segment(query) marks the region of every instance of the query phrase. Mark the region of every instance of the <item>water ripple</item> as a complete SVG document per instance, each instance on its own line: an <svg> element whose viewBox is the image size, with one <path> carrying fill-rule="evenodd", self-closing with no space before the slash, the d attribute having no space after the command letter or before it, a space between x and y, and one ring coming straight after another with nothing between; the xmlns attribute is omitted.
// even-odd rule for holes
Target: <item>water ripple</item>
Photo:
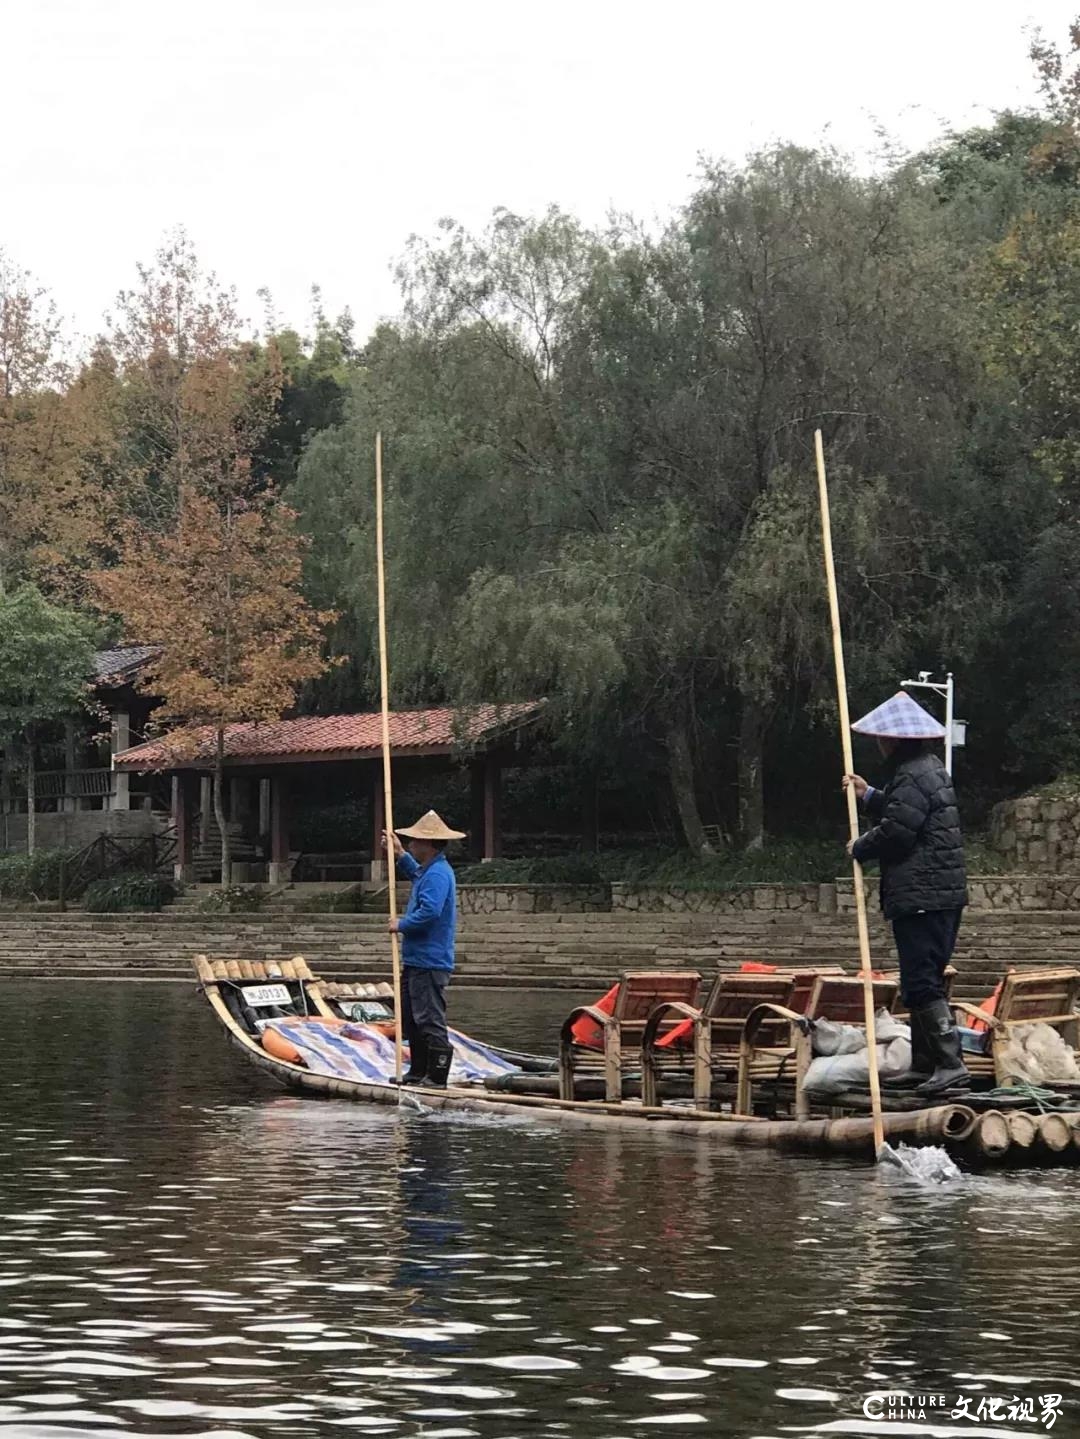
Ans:
<svg viewBox="0 0 1080 1439"><path fill-rule="evenodd" d="M739 1439L783 1433L867 1433L861 1397L890 1384L979 1395L1022 1386L1061 1394L1080 1413L1080 1381L1069 1379L1080 1304L1080 1244L1074 1219L1080 1175L1063 1171L972 1180L929 1198L885 1183L865 1165L824 1163L514 1120L495 1123L299 1101L260 1087L184 988L9 986L23 1022L5 1056L24 1089L7 1086L0 1130L0 1439L165 1439L293 1439L336 1431L438 1439L713 1432ZM510 1029L533 1002L557 1014L565 998L474 996L476 1029ZM1023 1297L984 1279L1018 1245L1025 1255ZM75 1044L91 1028L109 1043Z"/></svg>

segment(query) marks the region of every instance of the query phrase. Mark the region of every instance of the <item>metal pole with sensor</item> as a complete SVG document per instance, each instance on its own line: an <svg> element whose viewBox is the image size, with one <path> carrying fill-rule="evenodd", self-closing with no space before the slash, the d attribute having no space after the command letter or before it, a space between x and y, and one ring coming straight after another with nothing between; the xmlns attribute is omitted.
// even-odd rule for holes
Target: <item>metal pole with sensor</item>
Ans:
<svg viewBox="0 0 1080 1439"><path fill-rule="evenodd" d="M954 681L952 672L947 673L944 683L933 681L930 671L920 671L918 680L906 680L902 682L902 689L927 689L945 699L945 748L944 761L946 769L951 776L953 770L953 747L963 747L966 742L966 721L956 719L954 709Z"/></svg>

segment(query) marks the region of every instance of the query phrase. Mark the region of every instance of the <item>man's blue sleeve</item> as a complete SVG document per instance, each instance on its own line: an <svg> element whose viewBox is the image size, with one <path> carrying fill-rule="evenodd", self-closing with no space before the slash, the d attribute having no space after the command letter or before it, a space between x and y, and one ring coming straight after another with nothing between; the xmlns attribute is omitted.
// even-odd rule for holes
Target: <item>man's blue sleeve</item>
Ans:
<svg viewBox="0 0 1080 1439"><path fill-rule="evenodd" d="M883 814L885 806L885 791L872 786L868 786L861 802L864 809L873 816L879 817Z"/></svg>
<svg viewBox="0 0 1080 1439"><path fill-rule="evenodd" d="M406 851L396 860L396 870L400 877L413 881L419 872L421 867L416 859Z"/></svg>
<svg viewBox="0 0 1080 1439"><path fill-rule="evenodd" d="M432 868L424 877L414 892L413 903L406 915L398 923L398 933L412 936L423 933L441 916L445 907L453 877L448 866L439 865Z"/></svg>

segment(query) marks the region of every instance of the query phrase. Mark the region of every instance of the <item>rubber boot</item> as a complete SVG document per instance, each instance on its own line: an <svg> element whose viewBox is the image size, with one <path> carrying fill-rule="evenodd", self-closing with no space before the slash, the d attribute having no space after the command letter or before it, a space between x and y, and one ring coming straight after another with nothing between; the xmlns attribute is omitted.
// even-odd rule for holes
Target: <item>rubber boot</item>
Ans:
<svg viewBox="0 0 1080 1439"><path fill-rule="evenodd" d="M400 1082L403 1086L407 1085L416 1086L422 1082L428 1070L429 1054L427 1042L421 1038L417 1037L412 1040L409 1046L410 1058L409 1069L404 1073ZM397 1076L391 1076L388 1082L392 1084L398 1084Z"/></svg>
<svg viewBox="0 0 1080 1439"><path fill-rule="evenodd" d="M906 1071L894 1076L883 1076L880 1081L882 1090L911 1090L929 1079L935 1067L925 1021L925 1011L912 1008L909 1019L911 1034L911 1067Z"/></svg>
<svg viewBox="0 0 1080 1439"><path fill-rule="evenodd" d="M443 1089L447 1087L450 1068L454 1050L450 1045L432 1044L429 1049L430 1054L426 1077L419 1083L421 1088Z"/></svg>
<svg viewBox="0 0 1080 1439"><path fill-rule="evenodd" d="M915 1092L920 1096L929 1097L941 1094L951 1089L966 1088L970 1086L970 1075L963 1062L961 1040L948 1002L941 998L921 1012L930 1045L934 1068L931 1077L918 1086Z"/></svg>

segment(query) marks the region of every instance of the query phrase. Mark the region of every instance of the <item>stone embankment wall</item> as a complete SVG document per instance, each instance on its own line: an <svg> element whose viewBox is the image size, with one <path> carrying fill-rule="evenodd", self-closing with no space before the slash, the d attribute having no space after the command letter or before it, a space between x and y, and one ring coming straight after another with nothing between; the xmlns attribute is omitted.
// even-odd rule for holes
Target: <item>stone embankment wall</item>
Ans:
<svg viewBox="0 0 1080 1439"><path fill-rule="evenodd" d="M708 891L674 887L637 886L617 883L611 885L611 909L626 912L688 914L731 914L749 911L820 913L830 913L836 909L835 886L814 884L782 885L765 883L750 884L728 890Z"/></svg>
<svg viewBox="0 0 1080 1439"><path fill-rule="evenodd" d="M103 833L118 838L143 838L156 831L161 832L168 823L168 816L141 810L90 810L61 813L38 813L35 818L36 845L43 850L62 848L83 848ZM0 815L0 852L25 853L27 842L27 818L25 814L6 814Z"/></svg>
<svg viewBox="0 0 1080 1439"><path fill-rule="evenodd" d="M992 811L990 837L995 850L1002 855L1003 868L1023 873L1070 872L1080 881L1080 797L1052 797L1041 795L1031 795L1001 803Z"/></svg>
<svg viewBox="0 0 1080 1439"><path fill-rule="evenodd" d="M786 965L842 965L854 970L858 963L855 929L850 913L827 914L752 909L721 914L605 912L463 915L458 931L458 984L560 988L595 998L623 969L692 968L706 978L751 960ZM0 916L0 1004L9 980L49 978L193 981L192 956L203 952L213 959L281 959L303 954L316 972L330 978L386 979L390 961L383 915L311 915L280 913L216 916L180 911L151 915L91 915L83 913L8 913ZM1080 962L1080 913L1010 913L970 911L964 920L957 955L956 996L978 1000L988 995L1006 968ZM891 965L892 939L876 914L871 923L872 954Z"/></svg>
<svg viewBox="0 0 1080 1439"><path fill-rule="evenodd" d="M970 911L1007 913L1080 911L1080 875L1049 874L978 876L970 878L968 883ZM836 883L836 908L842 912L854 910L854 889L852 880L843 880ZM877 904L877 879L866 879L866 894L872 908Z"/></svg>
<svg viewBox="0 0 1080 1439"><path fill-rule="evenodd" d="M463 915L566 913L588 913L609 912L612 907L611 887L607 885L539 885L506 884L502 885L463 885L458 888L459 912Z"/></svg>
<svg viewBox="0 0 1080 1439"><path fill-rule="evenodd" d="M729 890L713 891L620 884L590 886L544 885L461 886L458 905L463 916L566 914L684 915L721 916L790 914L823 915L850 911L855 906L852 880L840 879L831 884L750 884ZM1080 911L1080 871L1074 875L1055 873L973 877L969 882L970 908L979 912ZM865 890L872 909L877 905L877 879L868 877Z"/></svg>

